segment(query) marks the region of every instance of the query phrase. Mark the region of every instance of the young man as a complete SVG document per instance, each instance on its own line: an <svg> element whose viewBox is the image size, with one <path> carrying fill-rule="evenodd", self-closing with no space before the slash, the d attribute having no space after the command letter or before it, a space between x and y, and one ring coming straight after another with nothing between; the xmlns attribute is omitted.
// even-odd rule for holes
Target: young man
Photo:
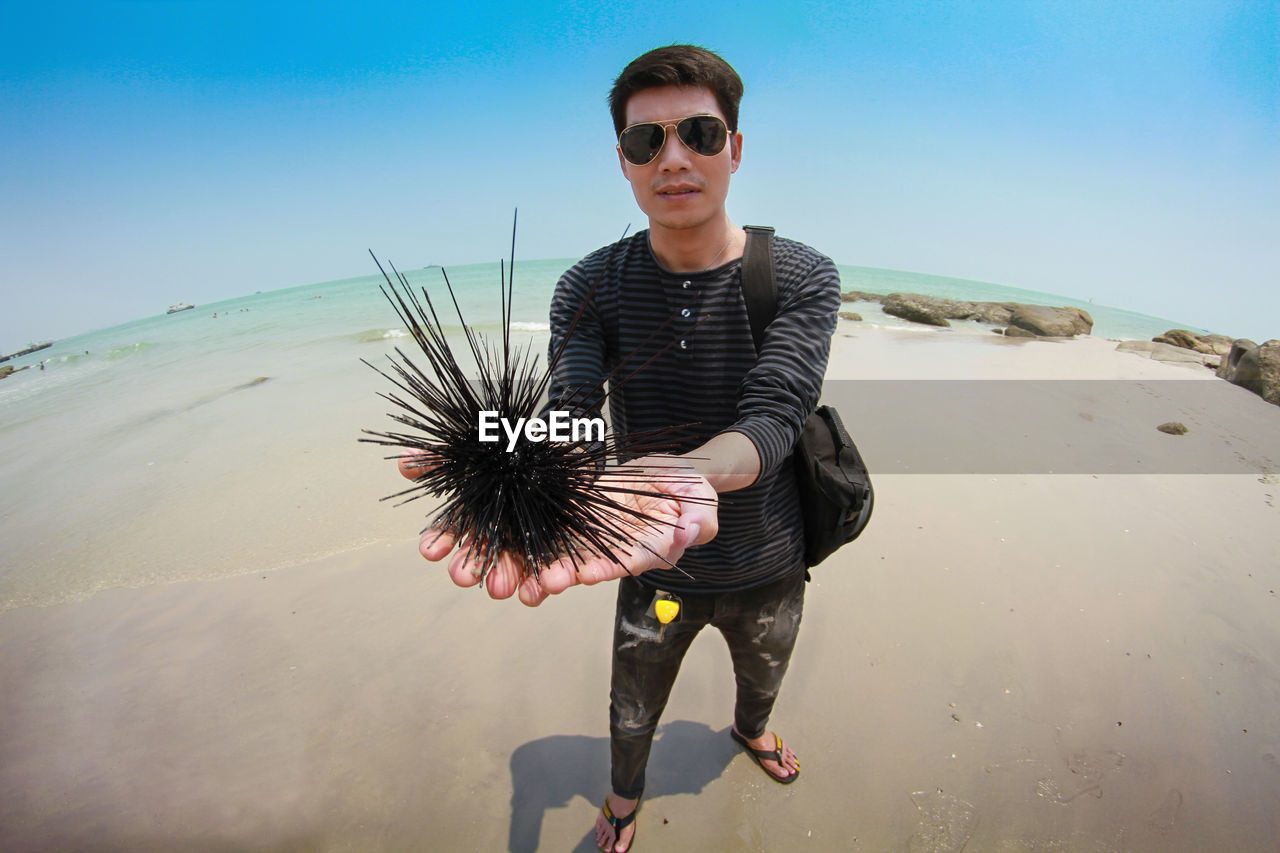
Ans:
<svg viewBox="0 0 1280 853"><path fill-rule="evenodd" d="M738 687L732 734L772 779L789 784L800 775L795 754L766 726L796 639L804 597L803 533L790 454L803 423L817 403L839 304L839 279L832 261L805 245L779 238L773 244L779 307L757 354L741 288L742 259L747 237L725 212L731 177L742 161L743 137L737 126L742 80L722 58L700 47L677 45L651 51L631 62L616 80L610 98L620 166L650 227L580 261L558 283L551 307L552 352L565 340L571 319L585 305L578 327L568 339L550 388L551 405L617 370L609 397L612 428L617 434L680 425L678 454L706 480L670 484L671 502L659 509L681 526L660 532L623 557L629 571L600 559L575 575L567 565L543 571L541 587L531 577L519 586L521 600L532 605L572 584L618 578L610 710L612 785L596 824L596 841L603 851L629 850L652 739L685 652L702 626L715 625L728 642ZM489 574L489 594L505 598L515 593L518 573L509 565ZM428 534L423 541L423 556L442 560L454 543ZM460 586L477 583L464 560L455 555L449 573ZM679 601L679 616L665 627L656 617L657 600ZM720 495L719 509L680 498L713 494ZM679 570L662 569L654 550L679 563Z"/></svg>

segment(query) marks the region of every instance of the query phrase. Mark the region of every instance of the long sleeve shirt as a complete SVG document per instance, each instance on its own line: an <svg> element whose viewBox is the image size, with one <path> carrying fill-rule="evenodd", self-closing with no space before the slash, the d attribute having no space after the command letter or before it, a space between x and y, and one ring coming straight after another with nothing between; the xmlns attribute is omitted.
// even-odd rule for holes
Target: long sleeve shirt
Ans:
<svg viewBox="0 0 1280 853"><path fill-rule="evenodd" d="M597 414L603 395L583 393L607 384L610 427L614 435L678 426L665 451L687 454L720 432L737 431L752 441L761 459L761 473L752 486L720 495L719 534L711 542L689 549L678 565L694 579L673 570L656 570L638 576L645 585L680 592L728 592L762 585L804 570L803 526L798 507L791 453L803 424L819 398L840 299L838 272L831 260L802 243L774 237L778 309L757 355L741 289L741 259L699 273L674 273L663 268L652 254L646 230L590 255L566 272L557 285L550 312L552 358L564 347L552 373L548 406Z"/></svg>

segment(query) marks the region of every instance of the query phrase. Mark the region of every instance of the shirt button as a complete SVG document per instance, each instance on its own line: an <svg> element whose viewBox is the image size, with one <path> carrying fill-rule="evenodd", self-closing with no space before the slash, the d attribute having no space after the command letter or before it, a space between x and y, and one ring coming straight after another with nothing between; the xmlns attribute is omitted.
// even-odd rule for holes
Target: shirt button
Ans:
<svg viewBox="0 0 1280 853"><path fill-rule="evenodd" d="M687 350L688 346L687 345L687 341L683 339L679 341L679 346L681 350Z"/></svg>
<svg viewBox="0 0 1280 853"><path fill-rule="evenodd" d="M686 280L681 285L683 289L689 289L691 286L691 281Z"/></svg>
<svg viewBox="0 0 1280 853"><path fill-rule="evenodd" d="M681 316L687 317L691 316L691 312L689 308L686 307L681 310Z"/></svg>

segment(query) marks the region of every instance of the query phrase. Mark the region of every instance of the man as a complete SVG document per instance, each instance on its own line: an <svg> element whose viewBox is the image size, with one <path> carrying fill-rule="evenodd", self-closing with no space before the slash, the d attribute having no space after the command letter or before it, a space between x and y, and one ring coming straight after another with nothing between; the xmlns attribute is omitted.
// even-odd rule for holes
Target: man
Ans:
<svg viewBox="0 0 1280 853"><path fill-rule="evenodd" d="M522 582L513 558L505 561L488 578L490 595L506 598L518 590L527 605L574 585L618 578L610 714L612 785L596 824L596 840L602 850L629 850L651 742L684 654L702 626L715 625L729 644L738 688L732 735L773 779L788 784L800 775L795 753L766 726L796 639L804 597L803 533L790 454L805 418L817 403L839 303L839 277L831 261L807 246L778 238L773 244L779 307L757 355L741 290L742 259L747 237L725 211L730 179L742 160L743 137L737 126L742 80L722 58L700 47L677 45L653 50L630 63L615 82L610 98L620 165L650 228L590 255L562 276L551 305L552 352L560 346L577 311L586 308L553 374L550 404L617 372L609 394L612 429L619 434L682 424L677 459L706 479L673 478L667 504L647 508L677 522L622 555L624 566L597 559L575 574L567 561ZM427 559L444 559L454 542L428 533L421 547ZM460 586L477 583L462 555L455 555L449 573ZM680 615L665 626L656 616L657 601L676 601ZM719 508L681 498L709 494L721 495ZM679 564L678 570L664 568L654 551Z"/></svg>

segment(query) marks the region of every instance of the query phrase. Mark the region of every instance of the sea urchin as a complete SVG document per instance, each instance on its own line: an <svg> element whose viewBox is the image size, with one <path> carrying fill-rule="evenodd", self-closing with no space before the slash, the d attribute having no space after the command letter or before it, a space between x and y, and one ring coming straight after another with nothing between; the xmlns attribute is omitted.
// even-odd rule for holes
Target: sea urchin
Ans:
<svg viewBox="0 0 1280 853"><path fill-rule="evenodd" d="M465 323L446 272L441 271L479 375L469 380L454 355L425 286L418 300L404 275L389 264L391 274L373 257L387 284L382 290L427 360L430 370L422 370L397 346L389 374L366 362L395 385L399 392L379 394L399 409L388 415L409 431L366 431L364 441L408 450L420 472L411 487L383 499L403 498L401 504L429 494L440 501L426 528L451 535L462 547L478 581L482 581L504 553L537 578L542 569L567 556L577 570L584 559L602 557L622 566L614 551L640 544L646 533L675 523L637 508L635 497L666 498L668 494L654 485L659 476L668 484L698 478L641 458L672 447L670 438L680 427L629 435L611 435L600 420L598 430L577 430L558 436L554 427L567 422L566 412L550 412L552 429L536 428L539 413L553 370L584 312L581 306L561 344L543 371L527 346L513 346L510 337L514 263L514 228L511 265L500 265L502 322L501 343L494 345ZM625 382L625 377L610 376L596 388L580 388L559 403L577 414L608 396L607 384ZM687 499L714 504L715 498Z"/></svg>

